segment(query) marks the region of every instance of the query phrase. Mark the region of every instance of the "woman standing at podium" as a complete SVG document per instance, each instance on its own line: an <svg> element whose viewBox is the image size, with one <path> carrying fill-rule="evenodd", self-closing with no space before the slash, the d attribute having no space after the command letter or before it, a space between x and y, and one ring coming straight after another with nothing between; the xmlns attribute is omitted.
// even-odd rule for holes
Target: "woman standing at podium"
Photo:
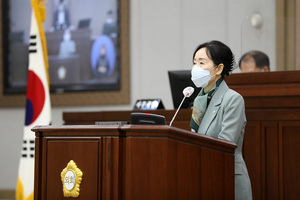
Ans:
<svg viewBox="0 0 300 200"><path fill-rule="evenodd" d="M246 165L242 156L242 147L246 122L244 101L242 96L228 87L224 79L226 75L227 77L236 67L234 56L229 47L219 41L212 41L199 45L196 49L193 55L193 59L194 65L191 72L192 77L191 78L196 87L202 88L200 92L194 101L193 111L190 124L192 131L228 141L234 142L237 146L235 153L235 200L251 200L252 196L251 185Z"/></svg>

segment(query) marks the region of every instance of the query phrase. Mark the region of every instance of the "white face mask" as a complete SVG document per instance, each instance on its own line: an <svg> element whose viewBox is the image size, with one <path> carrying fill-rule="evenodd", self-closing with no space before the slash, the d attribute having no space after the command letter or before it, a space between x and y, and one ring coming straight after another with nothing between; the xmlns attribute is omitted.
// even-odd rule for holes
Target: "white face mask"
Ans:
<svg viewBox="0 0 300 200"><path fill-rule="evenodd" d="M194 65L191 71L191 80L192 80L196 87L201 88L199 87L205 88L208 84L212 77L210 74L210 70L211 72L215 67L213 69L209 70L205 70L200 67L201 66Z"/></svg>
<svg viewBox="0 0 300 200"><path fill-rule="evenodd" d="M64 34L63 38L65 39L63 40L70 40L71 39L71 35L69 34Z"/></svg>

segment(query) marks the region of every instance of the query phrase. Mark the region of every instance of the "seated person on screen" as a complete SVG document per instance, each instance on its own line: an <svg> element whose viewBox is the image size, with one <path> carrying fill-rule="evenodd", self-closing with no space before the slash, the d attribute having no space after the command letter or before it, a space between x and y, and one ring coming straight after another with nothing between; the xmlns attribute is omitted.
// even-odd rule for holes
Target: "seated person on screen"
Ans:
<svg viewBox="0 0 300 200"><path fill-rule="evenodd" d="M268 56L264 53L260 51L252 51L245 53L241 58L239 62L239 66L241 70L242 73L253 72L269 72L270 70L270 64Z"/></svg>
<svg viewBox="0 0 300 200"><path fill-rule="evenodd" d="M99 73L99 75L106 75L109 69L109 65L108 60L106 54L106 49L105 45L102 45L100 50L100 54L97 61L97 70Z"/></svg>
<svg viewBox="0 0 300 200"><path fill-rule="evenodd" d="M76 51L76 46L75 42L71 39L71 32L69 30L65 30L63 37L63 41L60 44L59 52L59 56L69 56L75 53Z"/></svg>

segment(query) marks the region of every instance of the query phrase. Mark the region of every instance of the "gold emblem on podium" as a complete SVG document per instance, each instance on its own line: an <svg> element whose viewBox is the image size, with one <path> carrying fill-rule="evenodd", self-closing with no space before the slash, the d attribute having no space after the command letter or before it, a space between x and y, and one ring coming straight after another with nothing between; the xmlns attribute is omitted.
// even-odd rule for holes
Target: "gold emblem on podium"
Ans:
<svg viewBox="0 0 300 200"><path fill-rule="evenodd" d="M63 193L65 197L73 197L75 198L79 196L80 189L80 185L82 180L83 173L82 172L77 166L73 160L72 160L68 163L67 167L62 170L61 174L61 178L63 186Z"/></svg>

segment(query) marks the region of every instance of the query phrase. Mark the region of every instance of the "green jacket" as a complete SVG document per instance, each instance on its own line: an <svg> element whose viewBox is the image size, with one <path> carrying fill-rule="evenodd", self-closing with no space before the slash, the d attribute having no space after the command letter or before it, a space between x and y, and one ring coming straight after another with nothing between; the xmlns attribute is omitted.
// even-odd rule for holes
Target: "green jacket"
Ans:
<svg viewBox="0 0 300 200"><path fill-rule="evenodd" d="M251 200L252 196L251 185L246 166L242 154L242 148L244 135L244 131L246 123L245 109L244 100L242 96L229 88L224 80L223 80L219 87L213 96L206 110L205 114L198 130L198 133L204 134L213 137L233 142L237 145L235 152L235 200Z"/></svg>

